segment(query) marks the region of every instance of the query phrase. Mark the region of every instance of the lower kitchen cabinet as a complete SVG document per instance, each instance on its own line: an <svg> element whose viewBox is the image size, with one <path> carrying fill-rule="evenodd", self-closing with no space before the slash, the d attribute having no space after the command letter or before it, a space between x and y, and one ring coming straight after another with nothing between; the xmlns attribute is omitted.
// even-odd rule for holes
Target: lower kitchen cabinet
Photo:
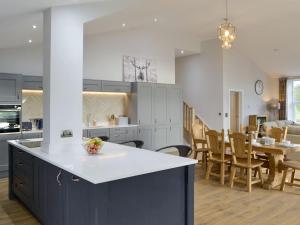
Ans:
<svg viewBox="0 0 300 225"><path fill-rule="evenodd" d="M144 142L143 149L153 150L152 149L152 141L153 131L152 133L153 128L151 127L139 127L138 130L138 139L143 141Z"/></svg>
<svg viewBox="0 0 300 225"><path fill-rule="evenodd" d="M169 144L167 142L167 138L169 131L169 127L167 126L158 126L154 128L153 135L153 149L156 150L160 148L165 147Z"/></svg>
<svg viewBox="0 0 300 225"><path fill-rule="evenodd" d="M64 224L63 217L63 208L64 210L63 203L64 205L63 196L63 184L65 183L64 178L64 174L61 169L58 168L50 164L46 163L45 166L46 176L48 181L45 189L46 201L47 202L46 209L45 224L48 225L60 225Z"/></svg>
<svg viewBox="0 0 300 225"><path fill-rule="evenodd" d="M10 199L18 198L40 221L42 224L49 225L75 225L94 224L92 221L93 217L90 202L92 201L91 196L92 184L69 173L53 165L35 157L34 157L23 151L11 146L9 150L10 160L10 176L9 187Z"/></svg>
<svg viewBox="0 0 300 225"><path fill-rule="evenodd" d="M7 141L10 140L14 140L19 139L21 138L21 134L17 133L18 134L1 134L0 137L0 178L7 177L8 175L8 145Z"/></svg>
<svg viewBox="0 0 300 225"><path fill-rule="evenodd" d="M64 200L63 204L65 205L63 210L65 215L64 224L67 225L74 225L93 224L93 210L90 203L93 201L91 194L92 192L92 185L88 182L67 172L64 172L64 184L62 185L64 189ZM73 215L81 215L80 217Z"/></svg>
<svg viewBox="0 0 300 225"><path fill-rule="evenodd" d="M167 144L170 145L179 145L183 144L183 138L182 127L180 126L171 126L170 125L169 130L167 137Z"/></svg>

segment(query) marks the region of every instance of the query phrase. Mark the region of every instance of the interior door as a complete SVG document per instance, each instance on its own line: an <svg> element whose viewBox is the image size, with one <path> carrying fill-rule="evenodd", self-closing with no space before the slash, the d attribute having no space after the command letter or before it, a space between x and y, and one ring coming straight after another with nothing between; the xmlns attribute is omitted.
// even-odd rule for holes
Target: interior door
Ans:
<svg viewBox="0 0 300 225"><path fill-rule="evenodd" d="M240 93L235 91L231 91L230 94L230 129L233 131L239 131L240 123Z"/></svg>

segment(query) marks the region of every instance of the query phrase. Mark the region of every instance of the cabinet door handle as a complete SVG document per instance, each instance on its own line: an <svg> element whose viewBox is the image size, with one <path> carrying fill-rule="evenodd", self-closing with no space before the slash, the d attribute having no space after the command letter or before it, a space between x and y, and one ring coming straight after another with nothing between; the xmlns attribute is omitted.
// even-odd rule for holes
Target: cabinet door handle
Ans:
<svg viewBox="0 0 300 225"><path fill-rule="evenodd" d="M60 187L62 184L60 180L60 177L62 172L60 169L59 172L57 176L57 182Z"/></svg>
<svg viewBox="0 0 300 225"><path fill-rule="evenodd" d="M25 164L21 163L16 164L19 166L23 166Z"/></svg>
<svg viewBox="0 0 300 225"><path fill-rule="evenodd" d="M139 119L138 123L140 124L141 123Z"/></svg>
<svg viewBox="0 0 300 225"><path fill-rule="evenodd" d="M77 177L73 175L72 177L72 181L75 182L80 182L80 179Z"/></svg>

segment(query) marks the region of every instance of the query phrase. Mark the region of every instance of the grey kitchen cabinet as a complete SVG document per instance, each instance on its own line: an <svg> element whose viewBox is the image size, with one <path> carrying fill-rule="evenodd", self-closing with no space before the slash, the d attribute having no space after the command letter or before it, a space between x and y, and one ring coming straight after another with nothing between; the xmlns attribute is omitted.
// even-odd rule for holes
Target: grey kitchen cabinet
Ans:
<svg viewBox="0 0 300 225"><path fill-rule="evenodd" d="M165 147L169 144L167 142L167 138L169 131L169 127L164 125L162 126L156 126L153 131L153 150L156 150L160 148Z"/></svg>
<svg viewBox="0 0 300 225"><path fill-rule="evenodd" d="M93 221L94 217L93 216L93 209L90 204L77 204L80 203L89 203L93 201L93 196L91 195L92 191L92 187L90 183L74 175L64 171L64 200L65 201L61 203L64 204L64 225L73 225L94 224ZM75 215L82 215L80 216L73 216Z"/></svg>
<svg viewBox="0 0 300 225"><path fill-rule="evenodd" d="M183 139L182 126L178 125L179 126L173 125L169 127L169 131L167 137L167 145L179 145L183 144Z"/></svg>
<svg viewBox="0 0 300 225"><path fill-rule="evenodd" d="M129 94L129 116L132 123L137 123L144 127L152 127L152 134L150 135L150 129L144 130L140 127L139 132L141 131L143 135L139 135L140 139L147 142L147 149L155 149L166 146L170 144L182 144L183 127L182 108L183 101L182 98L182 91L179 86L171 84L162 84L140 83L133 83L131 96ZM151 142L147 138L151 136ZM174 129L169 129L174 127Z"/></svg>
<svg viewBox="0 0 300 225"><path fill-rule="evenodd" d="M153 149L152 146L152 142L153 130L152 126L145 126L143 127L139 127L138 130L138 139L143 141L144 142L143 149L151 150Z"/></svg>
<svg viewBox="0 0 300 225"><path fill-rule="evenodd" d="M10 140L14 140L22 138L20 133L15 133L17 134L1 134L0 137L0 178L7 177L8 173L8 145L7 141Z"/></svg>
<svg viewBox="0 0 300 225"><path fill-rule="evenodd" d="M162 84L156 84L151 88L153 88L152 93L152 116L154 124L160 124L158 125L166 124L168 123L167 112L167 91L168 89L166 85Z"/></svg>
<svg viewBox="0 0 300 225"><path fill-rule="evenodd" d="M111 128L110 130L109 137L109 141L115 143L120 143L126 141L126 135L128 131L127 128Z"/></svg>
<svg viewBox="0 0 300 225"><path fill-rule="evenodd" d="M39 76L23 76L22 89L29 90L43 90L43 77Z"/></svg>
<svg viewBox="0 0 300 225"><path fill-rule="evenodd" d="M152 125L153 121L152 120L152 84L148 83L134 83L132 88L133 93L130 97L130 99L129 114L132 121L131 122L135 124L136 123L140 125Z"/></svg>
<svg viewBox="0 0 300 225"><path fill-rule="evenodd" d="M101 86L101 81L97 80L85 79L83 81L83 91L97 92L101 92L102 87Z"/></svg>
<svg viewBox="0 0 300 225"><path fill-rule="evenodd" d="M48 163L46 163L45 173L46 173L47 180L47 184L45 190L46 200L47 204L46 207L46 211L45 224L48 225L62 225L64 224L63 215L63 209L64 209L63 205L64 201L63 196L64 192L63 192L65 181L65 173L60 169Z"/></svg>
<svg viewBox="0 0 300 225"><path fill-rule="evenodd" d="M109 137L110 135L109 128L100 128L98 129L92 129L88 130L88 136L89 138L94 137L102 137L104 136Z"/></svg>
<svg viewBox="0 0 300 225"><path fill-rule="evenodd" d="M169 123L172 124L182 125L183 119L183 106L182 89L176 86L173 87L171 86L167 88L167 102L166 100L167 108L167 117Z"/></svg>
<svg viewBox="0 0 300 225"><path fill-rule="evenodd" d="M23 132L21 135L21 139L29 139L42 138L42 132Z"/></svg>
<svg viewBox="0 0 300 225"><path fill-rule="evenodd" d="M6 74L0 73L0 103L3 104L21 104L21 90L22 76L20 75L10 74Z"/></svg>
<svg viewBox="0 0 300 225"><path fill-rule="evenodd" d="M123 127L119 128L111 128L110 131L110 137L109 141L115 143L119 143L128 141L137 140L137 136L138 128L136 127Z"/></svg>
<svg viewBox="0 0 300 225"><path fill-rule="evenodd" d="M110 81L109 81L102 81L102 91L105 92L113 92L130 93L131 91L131 83L129 82Z"/></svg>

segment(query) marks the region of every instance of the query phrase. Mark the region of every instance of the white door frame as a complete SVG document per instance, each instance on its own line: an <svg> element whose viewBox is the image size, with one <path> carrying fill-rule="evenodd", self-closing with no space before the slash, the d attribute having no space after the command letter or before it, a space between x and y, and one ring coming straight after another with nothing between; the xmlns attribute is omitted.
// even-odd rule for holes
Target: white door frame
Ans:
<svg viewBox="0 0 300 225"><path fill-rule="evenodd" d="M230 114L231 110L231 92L239 92L239 122L238 120L239 124L239 129L242 123L243 125L243 104L244 94L244 90L240 89L229 89L229 102L228 100L229 104L228 106L229 111L228 115L229 121L228 127L230 130L231 122L231 112Z"/></svg>

